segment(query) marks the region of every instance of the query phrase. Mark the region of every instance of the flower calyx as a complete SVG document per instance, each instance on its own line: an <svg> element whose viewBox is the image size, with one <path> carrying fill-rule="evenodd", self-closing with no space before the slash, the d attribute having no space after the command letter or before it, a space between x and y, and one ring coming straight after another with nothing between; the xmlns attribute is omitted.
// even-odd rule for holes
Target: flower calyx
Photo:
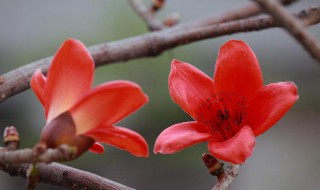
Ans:
<svg viewBox="0 0 320 190"><path fill-rule="evenodd" d="M47 148L56 148L60 146L61 145L65 144L70 145L68 146L73 148L70 151L76 154L76 157L80 156L80 155L86 151L93 145L95 141L91 138L83 135L76 134L76 126L74 121L70 113L68 112L64 112L55 118L46 125L43 130L41 135L41 139L40 142L47 144Z"/></svg>

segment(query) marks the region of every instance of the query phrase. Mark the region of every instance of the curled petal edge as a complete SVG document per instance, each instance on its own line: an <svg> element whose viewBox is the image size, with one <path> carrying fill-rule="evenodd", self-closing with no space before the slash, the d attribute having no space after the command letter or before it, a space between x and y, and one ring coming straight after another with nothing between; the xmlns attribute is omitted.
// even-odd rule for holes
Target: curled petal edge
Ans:
<svg viewBox="0 0 320 190"><path fill-rule="evenodd" d="M244 126L236 135L231 138L227 140L222 142L210 141L208 144L208 149L211 154L218 159L235 164L240 164L244 163L247 158L250 157L253 151L255 144L255 137L251 127L247 126Z"/></svg>
<svg viewBox="0 0 320 190"><path fill-rule="evenodd" d="M162 132L158 137L155 143L154 149L154 153L171 154L179 151L187 147L203 142L210 140L212 138L214 138L212 134L208 132L207 126L198 123L194 121L190 121L192 122L185 122L176 124L169 127Z"/></svg>
<svg viewBox="0 0 320 190"><path fill-rule="evenodd" d="M30 85L32 89L43 106L44 106L44 98L46 82L46 77L42 74L41 69L37 69L31 79L30 84Z"/></svg>
<svg viewBox="0 0 320 190"><path fill-rule="evenodd" d="M103 154L105 151L104 146L101 144L97 142L95 142L90 148L89 150L93 153L98 154Z"/></svg>
<svg viewBox="0 0 320 190"><path fill-rule="evenodd" d="M128 152L135 156L140 157L148 157L149 155L148 145L144 138L139 134L136 132L129 129L123 127L113 126L101 126L101 127L91 130L83 135L88 136L92 138L101 143L106 143L106 144L114 146L120 149Z"/></svg>

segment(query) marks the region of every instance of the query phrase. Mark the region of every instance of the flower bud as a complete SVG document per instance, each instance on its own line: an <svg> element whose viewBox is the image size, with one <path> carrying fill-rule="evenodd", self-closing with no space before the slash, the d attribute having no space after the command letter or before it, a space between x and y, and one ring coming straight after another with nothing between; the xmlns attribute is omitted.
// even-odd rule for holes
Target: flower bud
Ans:
<svg viewBox="0 0 320 190"><path fill-rule="evenodd" d="M4 144L6 147L6 149L11 150L15 150L19 148L20 143L19 134L15 127L13 126L9 126L5 128L4 133Z"/></svg>
<svg viewBox="0 0 320 190"><path fill-rule="evenodd" d="M202 153L202 158L203 162L209 170L209 171L211 175L218 176L220 172L223 172L223 163L219 162L216 158L209 154L205 153L203 155Z"/></svg>

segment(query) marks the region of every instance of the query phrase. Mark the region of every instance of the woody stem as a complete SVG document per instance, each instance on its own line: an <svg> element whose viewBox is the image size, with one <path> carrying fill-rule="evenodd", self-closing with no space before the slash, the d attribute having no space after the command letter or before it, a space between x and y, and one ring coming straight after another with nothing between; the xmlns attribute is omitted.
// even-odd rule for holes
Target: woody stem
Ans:
<svg viewBox="0 0 320 190"><path fill-rule="evenodd" d="M240 167L240 165L236 164L231 164L231 165L227 167L227 169L223 172L221 172L217 177L218 179L218 183L210 190L225 190L229 189L230 186L234 179L238 176L238 172Z"/></svg>

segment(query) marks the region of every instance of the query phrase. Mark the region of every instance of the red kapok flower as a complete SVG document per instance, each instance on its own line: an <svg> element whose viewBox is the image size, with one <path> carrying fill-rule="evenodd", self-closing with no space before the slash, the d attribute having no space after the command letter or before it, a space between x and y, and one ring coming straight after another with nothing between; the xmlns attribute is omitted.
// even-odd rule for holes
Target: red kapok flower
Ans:
<svg viewBox="0 0 320 190"><path fill-rule="evenodd" d="M202 72L190 64L173 60L169 80L169 89L172 99L176 103L195 120L176 124L166 129L160 134L155 143L154 153L172 154L194 144L207 141L209 152L214 156L219 159L236 164L242 164L251 154L255 144L255 137L263 133L275 124L293 105L298 100L297 87L293 82L284 82L274 83L264 86L260 67L257 59L254 53L248 45L242 41L231 40L222 46L219 53L215 69L214 79L212 79Z"/></svg>
<svg viewBox="0 0 320 190"><path fill-rule="evenodd" d="M80 41L72 39L67 39L57 52L53 59L47 74L47 78L41 73L40 69L36 71L31 80L31 87L44 107L47 120L46 125L42 132L40 141L44 143L50 148L54 148L62 144L66 144L77 147L77 154L78 156L89 149L96 153L104 153L104 148L99 142L109 144L129 152L135 156L148 157L148 146L144 138L136 132L122 127L114 126L114 124L141 107L148 101L148 98L137 84L127 81L116 81L105 83L91 89L94 73L94 63L92 58L86 48Z"/></svg>

